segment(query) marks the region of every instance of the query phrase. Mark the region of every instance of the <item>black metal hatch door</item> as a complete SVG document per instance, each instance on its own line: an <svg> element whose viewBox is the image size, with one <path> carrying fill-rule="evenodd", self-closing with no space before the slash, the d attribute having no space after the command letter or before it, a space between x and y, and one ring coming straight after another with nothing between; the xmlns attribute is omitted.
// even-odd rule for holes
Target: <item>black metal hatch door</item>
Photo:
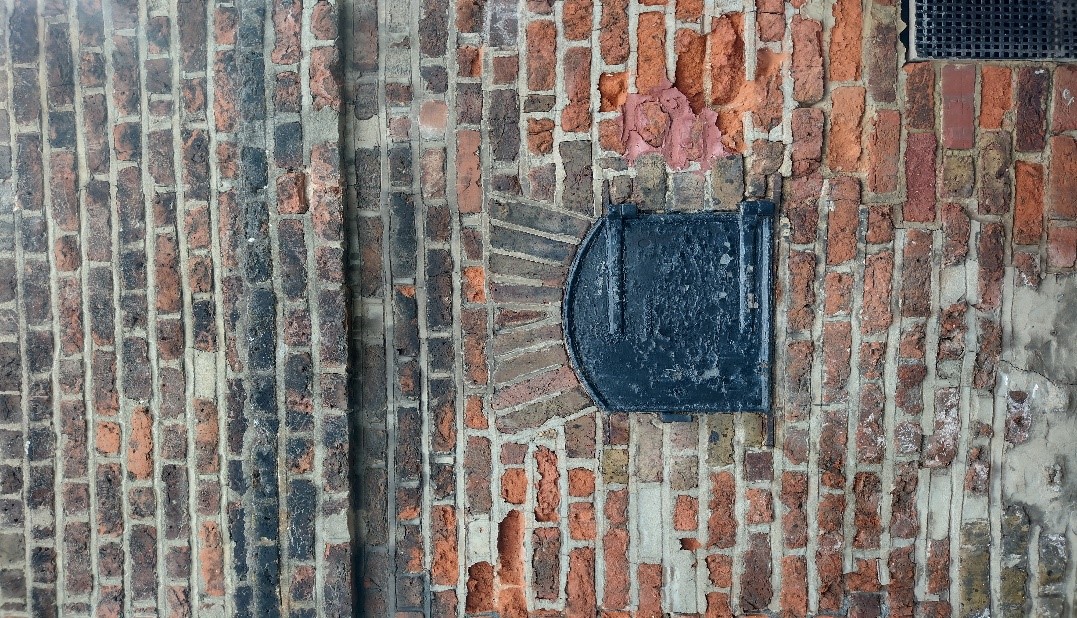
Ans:
<svg viewBox="0 0 1077 618"><path fill-rule="evenodd" d="M609 411L645 411L666 413L709 412L770 412L772 289L771 260L775 206L767 201L744 202L738 212L638 213L634 205L613 206L592 228L578 250L567 281L563 318L566 343L574 368L597 405Z"/></svg>

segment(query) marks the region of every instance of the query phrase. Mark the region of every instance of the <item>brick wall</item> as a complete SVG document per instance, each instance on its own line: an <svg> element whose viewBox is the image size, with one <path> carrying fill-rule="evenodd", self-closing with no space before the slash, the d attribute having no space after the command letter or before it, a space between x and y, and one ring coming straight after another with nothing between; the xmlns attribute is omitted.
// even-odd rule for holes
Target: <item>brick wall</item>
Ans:
<svg viewBox="0 0 1077 618"><path fill-rule="evenodd" d="M1074 262L1077 249L1077 70L1053 63L904 63L899 5L882 1L603 0L443 0L418 3L354 0L348 18L347 99L356 105L345 126L351 226L356 412L357 543L362 579L359 602L368 615L637 616L815 615L902 616L1069 615L1075 602L1074 437ZM567 266L588 226L601 213L598 196L606 180L614 202L632 201L647 209L732 208L746 195L781 202L777 279L776 447L766 448L758 415L714 415L678 423L596 410L574 378L562 342L560 303Z"/></svg>
<svg viewBox="0 0 1077 618"><path fill-rule="evenodd" d="M1077 342L1070 335L1077 320L1077 69L1049 63L903 63L898 7L881 2L643 0L317 1L16 0L0 6L0 590L4 615L346 615L502 615L1064 616L1075 611ZM732 208L746 195L780 203L776 325L776 447L767 449L759 415L715 415L677 423L595 410L569 367L561 337L560 302L567 265L593 219L606 181L613 200L652 209Z"/></svg>
<svg viewBox="0 0 1077 618"><path fill-rule="evenodd" d="M259 1L14 0L0 5L0 494L0 613L9 616L348 615L351 602L347 467L348 440L340 162L340 69L335 6L324 1L263 3Z"/></svg>

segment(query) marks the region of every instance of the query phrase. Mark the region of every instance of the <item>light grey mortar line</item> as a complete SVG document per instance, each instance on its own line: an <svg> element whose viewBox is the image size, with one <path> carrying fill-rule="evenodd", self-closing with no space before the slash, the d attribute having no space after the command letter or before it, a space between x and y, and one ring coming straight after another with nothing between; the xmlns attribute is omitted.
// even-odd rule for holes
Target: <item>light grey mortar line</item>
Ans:
<svg viewBox="0 0 1077 618"><path fill-rule="evenodd" d="M665 39L665 53L664 58L666 78L672 85L674 81L677 56L675 45L677 28L674 8L675 2L666 2L656 8L664 13ZM673 184L670 181L667 186Z"/></svg>
<svg viewBox="0 0 1077 618"><path fill-rule="evenodd" d="M730 606L735 616L744 613L740 605L741 579L745 573L745 555L750 546L747 528L747 517L748 505L745 496L745 489L743 461L746 436L744 414L736 414L733 418L732 428L734 433L732 474L734 481L734 497L733 508L735 524L735 545L730 549L732 560L732 578L729 596Z"/></svg>
<svg viewBox="0 0 1077 618"><path fill-rule="evenodd" d="M671 454L672 450L669 423L659 421L661 426L657 427L661 433L662 464L660 481L660 498L662 505L662 511L659 525L662 531L660 537L662 545L662 584L660 594L662 612L673 613L673 605L671 597L673 578L673 571L668 560L677 546L673 521L674 507L674 501L672 493L669 465L673 460ZM671 15L667 9L667 27Z"/></svg>
<svg viewBox="0 0 1077 618"><path fill-rule="evenodd" d="M395 391L394 370L396 358L394 342L395 330L395 319L393 308L395 296L390 259L390 221L389 194L391 190L387 165L388 143L388 125L387 98L385 93L386 75L386 57L385 50L389 49L387 2L393 0L379 0L377 4L378 24L378 66L377 73L379 149L380 188L380 206L382 222L382 271L384 295L383 299L383 329L385 357L386 421L386 511L388 532L386 550L390 557L396 554L397 521L395 492L390 489L396 486L396 445L397 409ZM393 565L386 596L387 614L396 611L396 590L395 581L396 569Z"/></svg>
<svg viewBox="0 0 1077 618"><path fill-rule="evenodd" d="M786 547L782 521L787 509L781 499L782 480L786 462L784 445L787 422L788 399L785 381L779 386L778 376L787 376L789 334L788 315L790 298L788 282L780 274L788 272L789 247L789 220L779 213L776 217L775 241L778 249L772 252L772 257L776 259L773 288L778 295L777 302L772 301L774 316L771 374L771 417L767 420L773 427L774 443L771 447L772 458L771 497L773 518L770 531L772 572L771 585L780 606L783 579L782 558L790 553ZM788 102L789 92L784 92Z"/></svg>
<svg viewBox="0 0 1077 618"><path fill-rule="evenodd" d="M569 504L571 500L568 483L569 459L566 449L566 442L564 424L555 430L552 438L552 449L557 459L558 487L560 498L558 511L560 520L555 524L560 533L561 542L558 566L560 573L559 583L556 600L545 602L553 609L564 608L567 596L567 587L569 563L568 559L570 551L578 547L587 547L588 542L583 540L575 541L571 536L569 528ZM534 560L530 561L533 571ZM532 591L534 586L527 586ZM597 566L597 556L594 562Z"/></svg>
<svg viewBox="0 0 1077 618"><path fill-rule="evenodd" d="M831 193L829 179L824 179L819 199L816 204L818 220L813 252L816 258L815 273L812 282L815 294L813 323L811 329L812 340L811 402L806 420L809 432L807 461L806 466L808 471L807 496L804 507L808 522L818 521L819 497L821 491L819 484L818 442L821 434L821 424L815 421L823 410L822 396L823 370L824 360L822 356L823 307L819 301L823 289L826 255L826 240L828 229L828 213ZM808 528L805 550L807 561L807 603L809 612L818 612L819 592L817 563L814 559L819 546L817 529Z"/></svg>
<svg viewBox="0 0 1077 618"><path fill-rule="evenodd" d="M98 566L100 553L94 550L97 546L98 531L93 516L93 506L96 502L96 446L91 446L94 442L96 412L94 398L93 354L95 347L91 334L91 320L85 317L82 324L83 335L82 340L83 357L82 366L83 386L82 401L84 408L84 437L87 447L87 481L89 500L86 511L88 527L89 567L93 583L89 592L85 593L88 603L92 603L100 578ZM79 204L79 235L80 268L78 273L81 310L89 303L88 285L89 261L88 250L89 226L85 215L85 187L91 178L87 162L86 131L75 131L75 158L78 176L77 192ZM74 67L74 58L80 58L81 41L75 34L79 32L78 14L75 3L69 3L67 10L69 29L69 41L73 62L72 70L73 82L73 107L77 122L84 117L83 101L84 91L80 80L81 65ZM89 311L82 311L83 316L89 316Z"/></svg>
<svg viewBox="0 0 1077 618"><path fill-rule="evenodd" d="M1026 583L1026 590L1029 596L1031 615L1037 615L1035 611L1041 608L1040 602L1041 597L1039 593L1039 553L1038 549L1042 528L1040 524L1034 520L1031 521L1029 540L1029 560L1028 569L1029 579Z"/></svg>
<svg viewBox="0 0 1077 618"><path fill-rule="evenodd" d="M696 535L700 542L700 548L695 552L697 585L696 594L697 607L706 608L706 594L715 589L710 579L706 559L714 553L710 546L709 531L708 526L710 514L709 498L712 494L708 471L710 423L714 415L708 415L700 420L697 427L696 442L699 456L696 461L696 473L698 498Z"/></svg>
<svg viewBox="0 0 1077 618"><path fill-rule="evenodd" d="M231 188L234 181L222 178L217 157L218 135L210 121L216 96L215 71L208 70L215 65L216 52L224 48L216 43L216 37L207 37L204 78L206 91L204 109L205 121L187 119L185 110L174 110L180 117L180 130L174 132L173 140L175 152L182 152L183 127L192 128L205 125L208 153L208 185L207 213L210 239L209 256L213 269L213 282L215 293L210 297L213 301L216 346L214 396L218 414L217 425L219 439L216 453L220 463L217 477L220 484L220 512L215 516L221 541L222 565L222 582L226 590L234 590L236 585L231 533L227 515L229 504L236 498L229 482L229 465L231 458L228 427L229 412L228 359L228 331L226 327L223 283L225 275L221 234L220 197L222 185ZM232 595L226 594L218 601L224 614L234 613ZM186 183L182 176L177 183L177 204L185 204ZM201 603L197 595L200 591L199 576L191 573L193 603ZM215 11L209 11L207 6L207 33L215 31ZM202 548L197 543L192 550L192 565L199 564L196 560ZM175 56L175 71L179 72L180 56ZM178 13L174 8L171 24L175 24ZM190 362L190 356L185 353L186 364ZM233 272L238 269L238 265L228 269ZM236 6L237 32L239 15ZM189 329L193 339L193 323ZM235 50L235 45L229 45L229 49Z"/></svg>
<svg viewBox="0 0 1077 618"><path fill-rule="evenodd" d="M541 231L517 224L512 223L499 220L493 220L491 217L491 225L514 231L518 231L543 238L555 240L565 244L578 245L583 241L578 237ZM564 143L571 140L566 140Z"/></svg>
<svg viewBox="0 0 1077 618"><path fill-rule="evenodd" d="M638 566L641 562L639 554L640 545L639 522L635 512L638 505L638 487L640 483L637 475L633 471L639 449L639 432L637 428L640 421L638 415L629 415L627 454L627 481L624 485L627 492L626 524L628 536L628 548L626 554L629 570L627 576L628 590L626 607L633 608L638 606L639 593L638 582Z"/></svg>

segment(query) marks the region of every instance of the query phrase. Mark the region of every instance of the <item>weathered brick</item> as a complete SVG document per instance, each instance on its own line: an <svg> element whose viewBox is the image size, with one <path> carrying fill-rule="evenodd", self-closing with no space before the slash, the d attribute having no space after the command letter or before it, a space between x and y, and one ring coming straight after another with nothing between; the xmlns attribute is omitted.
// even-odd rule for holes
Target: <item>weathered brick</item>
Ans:
<svg viewBox="0 0 1077 618"><path fill-rule="evenodd" d="M797 102L808 104L815 103L822 99L823 91L822 25L817 20L807 19L797 15L792 20L792 44L793 97Z"/></svg>
<svg viewBox="0 0 1077 618"><path fill-rule="evenodd" d="M943 143L944 147L954 149L968 149L973 146L975 134L974 121L976 66L969 64L945 64L942 69L942 109Z"/></svg>
<svg viewBox="0 0 1077 618"><path fill-rule="evenodd" d="M935 80L934 63L927 62L917 63L907 63L904 68L906 75L905 89L906 101L905 111L907 126L911 129L934 129L934 90Z"/></svg>
<svg viewBox="0 0 1077 618"><path fill-rule="evenodd" d="M907 201L903 210L903 219L916 222L933 222L936 217L936 205L935 196L936 174L935 161L936 139L934 135L925 133L908 135L905 159L905 170L907 186Z"/></svg>
<svg viewBox="0 0 1077 618"><path fill-rule="evenodd" d="M1050 214L1054 217L1069 219L1077 219L1077 140L1067 136L1053 136L1050 141L1051 159L1049 170L1048 198L1050 206Z"/></svg>
<svg viewBox="0 0 1077 618"><path fill-rule="evenodd" d="M982 129L1000 129L1006 112L1012 108L1012 73L1010 68L988 65L981 65L981 98L979 124Z"/></svg>
<svg viewBox="0 0 1077 618"><path fill-rule="evenodd" d="M830 34L829 58L830 64L829 75L830 81L855 81L860 79L862 50L861 45L865 38L863 32L862 4L854 0L839 0L832 7L834 24Z"/></svg>
<svg viewBox="0 0 1077 618"><path fill-rule="evenodd" d="M1046 145L1045 138L1047 106L1049 91L1050 73L1045 68L1025 67L1018 70L1017 79L1015 124L1015 149L1019 152L1031 152L1042 151Z"/></svg>
<svg viewBox="0 0 1077 618"><path fill-rule="evenodd" d="M895 110L882 109L877 111L872 121L871 131L867 141L867 185L869 190L875 193L891 193L897 189L899 155L901 128L901 113Z"/></svg>

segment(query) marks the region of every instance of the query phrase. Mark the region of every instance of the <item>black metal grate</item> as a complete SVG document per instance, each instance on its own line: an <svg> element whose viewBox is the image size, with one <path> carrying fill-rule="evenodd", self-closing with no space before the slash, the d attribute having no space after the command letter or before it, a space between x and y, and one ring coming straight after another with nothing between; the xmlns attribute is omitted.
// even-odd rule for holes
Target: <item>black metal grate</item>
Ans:
<svg viewBox="0 0 1077 618"><path fill-rule="evenodd" d="M1022 59L1056 59L1077 57L1077 0L909 0L914 2L915 58Z"/></svg>

